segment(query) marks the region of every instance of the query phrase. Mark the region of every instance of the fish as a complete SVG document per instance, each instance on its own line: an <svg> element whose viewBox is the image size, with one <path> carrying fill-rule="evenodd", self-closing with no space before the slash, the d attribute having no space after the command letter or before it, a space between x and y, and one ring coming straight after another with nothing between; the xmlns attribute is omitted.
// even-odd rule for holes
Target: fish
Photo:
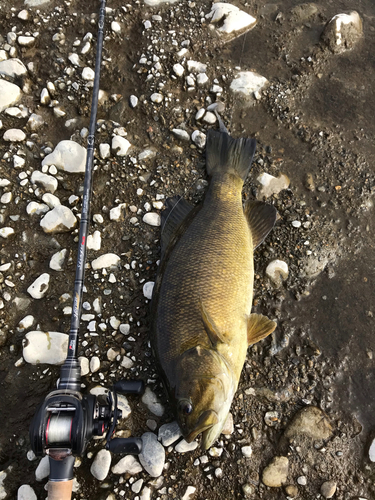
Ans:
<svg viewBox="0 0 375 500"><path fill-rule="evenodd" d="M189 443L202 433L202 447L207 450L219 436L228 416L247 354L248 346L265 338L276 329L276 323L263 315L251 313L254 275L253 252L264 240L275 224L277 213L274 206L258 201L248 201L244 207L242 201L243 184L250 170L256 146L255 138L233 138L223 126L218 130L208 130L206 144L206 168L210 181L203 202L195 207L180 196L169 198L161 217L161 258L152 295L150 335L151 346L171 405L185 440Z"/></svg>

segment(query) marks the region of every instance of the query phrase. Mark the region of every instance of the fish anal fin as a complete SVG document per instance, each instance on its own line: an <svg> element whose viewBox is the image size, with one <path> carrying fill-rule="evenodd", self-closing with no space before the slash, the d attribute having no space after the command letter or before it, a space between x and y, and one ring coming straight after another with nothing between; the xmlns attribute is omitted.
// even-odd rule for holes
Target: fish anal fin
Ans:
<svg viewBox="0 0 375 500"><path fill-rule="evenodd" d="M253 313L249 316L248 320L247 337L249 345L254 344L266 337L274 331L277 325L276 323L265 316L258 314Z"/></svg>
<svg viewBox="0 0 375 500"><path fill-rule="evenodd" d="M202 319L206 332L213 347L216 347L218 343L227 343L225 337L221 334L214 321L210 315L202 302L200 302L201 309L202 315Z"/></svg>
<svg viewBox="0 0 375 500"><path fill-rule="evenodd" d="M248 201L244 211L251 231L253 242L253 247L254 249L260 245L274 226L277 216L277 212L274 206L260 201Z"/></svg>
<svg viewBox="0 0 375 500"><path fill-rule="evenodd" d="M178 228L191 212L195 208L181 196L175 196L167 199L165 204L165 208L161 215L161 254L162 258L167 248Z"/></svg>

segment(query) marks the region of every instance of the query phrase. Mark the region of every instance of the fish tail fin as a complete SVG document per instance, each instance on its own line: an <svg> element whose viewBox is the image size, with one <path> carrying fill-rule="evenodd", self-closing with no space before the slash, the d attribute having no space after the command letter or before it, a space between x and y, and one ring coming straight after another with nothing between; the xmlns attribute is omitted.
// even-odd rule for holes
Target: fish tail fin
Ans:
<svg viewBox="0 0 375 500"><path fill-rule="evenodd" d="M210 129L208 132L206 146L206 167L208 175L212 176L219 173L232 173L238 175L244 182L249 172L256 147L256 139L242 138L236 139L230 136L227 132L221 131L215 131Z"/></svg>

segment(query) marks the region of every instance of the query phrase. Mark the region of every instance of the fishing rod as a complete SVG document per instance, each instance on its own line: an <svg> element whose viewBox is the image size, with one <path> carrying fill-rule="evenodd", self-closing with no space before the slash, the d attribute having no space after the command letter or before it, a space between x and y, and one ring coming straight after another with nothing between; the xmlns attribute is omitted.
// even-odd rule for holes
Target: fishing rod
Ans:
<svg viewBox="0 0 375 500"><path fill-rule="evenodd" d="M79 328L82 306L83 289L87 247L87 239L89 226L90 202L92 191L92 175L100 74L104 32L105 10L105 0L101 0L98 24L98 31L95 70L89 131L87 143L87 154L79 237L79 242L73 298L73 303L67 357L61 369L57 390L50 392L37 409L30 427L30 440L32 449L37 456L49 456L50 470L48 488L48 500L67 500L71 499L73 480L73 469L76 456L82 456L92 436L103 436L106 432L106 449L115 453L138 454L142 451L142 442L140 438L112 438L118 419L122 417L122 412L117 407L117 394L141 394L143 390L143 381L118 380L108 392L104 405L94 395L81 393L81 369L77 355Z"/></svg>

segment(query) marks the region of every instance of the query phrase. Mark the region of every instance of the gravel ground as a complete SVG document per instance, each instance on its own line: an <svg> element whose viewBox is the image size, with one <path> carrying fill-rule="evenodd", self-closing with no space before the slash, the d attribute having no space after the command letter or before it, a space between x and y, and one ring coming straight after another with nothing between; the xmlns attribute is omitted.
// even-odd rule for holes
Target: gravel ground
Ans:
<svg viewBox="0 0 375 500"><path fill-rule="evenodd" d="M97 128L94 181L80 348L84 389L101 393L119 378L142 378L148 387L144 398L121 399L127 417L120 422L117 434L143 436L146 452L137 459L108 455L99 439L91 442L86 455L76 462L75 499L228 499L335 498L342 500L375 498L375 458L373 406L375 375L373 353L375 349L373 287L375 278L373 196L375 191L374 150L374 63L375 7L372 0L304 3L293 0L265 4L256 0L232 3L243 13L226 13L226 18L214 23L211 1L161 3L152 0L124 3L108 1ZM0 438L0 498L44 498L48 469L30 453L27 430L38 403L55 387L69 329L83 179L84 162L90 112L98 4L50 0L35 6L33 0L0 1L0 123L0 187L1 292L0 347L1 421L4 429ZM257 197L275 205L280 216L275 228L255 256L254 310L278 321L275 335L250 348L232 410L233 420L216 444L205 454L196 443L188 447L173 423L173 417L155 369L148 338L149 301L160 255L160 214L165 198L178 194L196 204L203 198L207 182L204 164L204 133L217 121L209 105L222 101L221 116L233 136L255 136L258 144L253 167L244 189L244 199ZM240 75L253 85L244 92L235 91ZM229 33L231 22L248 21L249 25Z"/></svg>

